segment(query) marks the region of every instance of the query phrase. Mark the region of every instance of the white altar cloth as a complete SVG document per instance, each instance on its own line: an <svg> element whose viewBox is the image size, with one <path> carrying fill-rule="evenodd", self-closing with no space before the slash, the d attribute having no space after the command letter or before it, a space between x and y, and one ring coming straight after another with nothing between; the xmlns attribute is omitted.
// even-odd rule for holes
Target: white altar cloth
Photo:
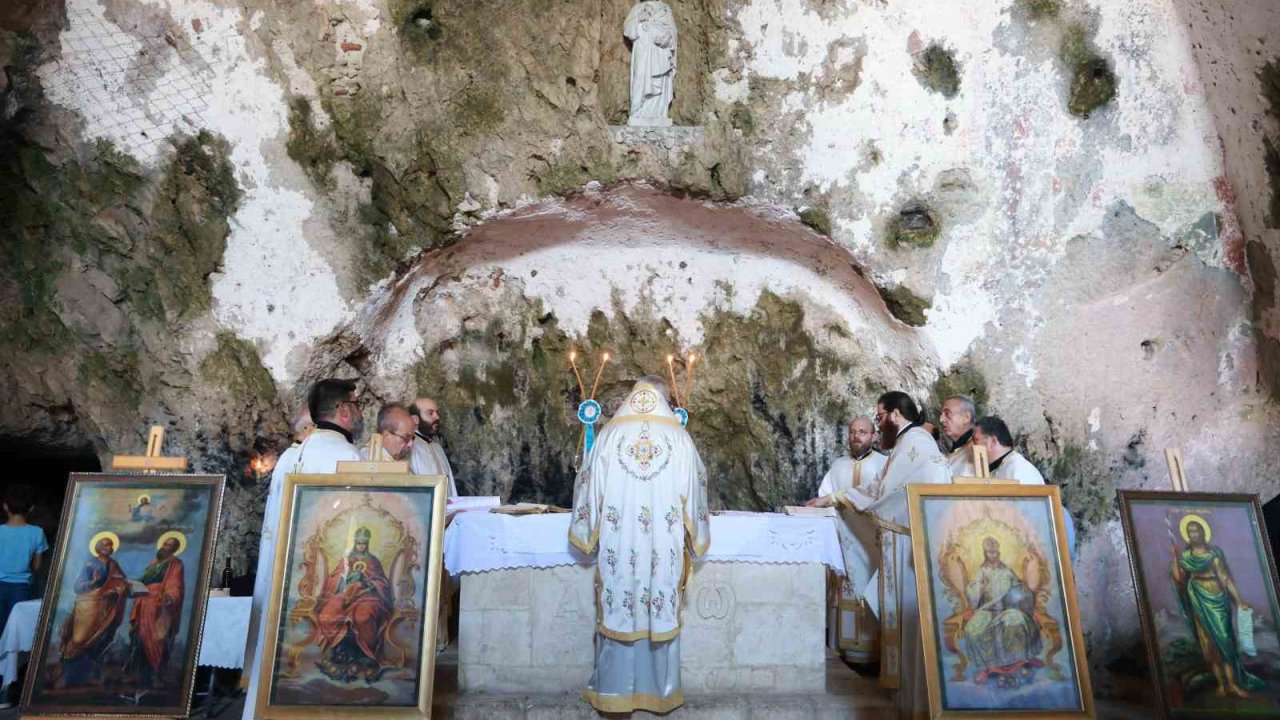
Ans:
<svg viewBox="0 0 1280 720"><path fill-rule="evenodd" d="M592 559L584 556L569 544L567 534L571 518L568 513L516 516L493 513L469 512L456 517L446 531L444 549L446 567L451 575L507 569L540 568L593 563ZM795 517L771 513L742 513L711 516L711 543L705 558L706 562L779 564L794 563L822 563L844 576L844 565L835 525L838 519L829 517Z"/></svg>
<svg viewBox="0 0 1280 720"><path fill-rule="evenodd" d="M210 597L207 607L203 638L197 665L233 669L242 668L247 640L251 601L249 597L216 597ZM41 600L31 600L16 604L0 637L0 672L5 687L14 680L17 672L19 652L31 652L41 607Z"/></svg>

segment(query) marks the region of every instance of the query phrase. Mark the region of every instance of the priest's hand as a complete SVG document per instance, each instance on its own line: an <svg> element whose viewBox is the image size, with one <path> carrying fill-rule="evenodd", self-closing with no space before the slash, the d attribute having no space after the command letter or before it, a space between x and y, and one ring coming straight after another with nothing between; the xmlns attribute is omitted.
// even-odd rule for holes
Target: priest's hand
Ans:
<svg viewBox="0 0 1280 720"><path fill-rule="evenodd" d="M806 501L805 506L808 507L825 507L829 506L831 500L830 496L825 496L823 497L817 497Z"/></svg>

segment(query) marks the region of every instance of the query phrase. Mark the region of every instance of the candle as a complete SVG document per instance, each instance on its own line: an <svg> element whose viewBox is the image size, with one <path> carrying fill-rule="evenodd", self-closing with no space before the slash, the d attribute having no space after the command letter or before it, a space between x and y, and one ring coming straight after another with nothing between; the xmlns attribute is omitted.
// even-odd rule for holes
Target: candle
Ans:
<svg viewBox="0 0 1280 720"><path fill-rule="evenodd" d="M669 354L667 357L669 376L671 383L671 392L677 406L681 406L681 403L678 390L678 386L674 372L674 368L673 364L674 358L674 354Z"/></svg>
<svg viewBox="0 0 1280 720"><path fill-rule="evenodd" d="M686 379L684 393L683 393L686 403L691 399L691 391L694 369L697 359L696 354L690 353L688 357L688 363Z"/></svg>
<svg viewBox="0 0 1280 720"><path fill-rule="evenodd" d="M578 383L580 398L585 400L585 389L580 372L576 364L576 350L570 350L569 355L569 361Z"/></svg>
<svg viewBox="0 0 1280 720"><path fill-rule="evenodd" d="M595 397L599 382L605 366L610 361L610 354L606 352L602 354L602 361L594 381L591 393L591 398Z"/></svg>

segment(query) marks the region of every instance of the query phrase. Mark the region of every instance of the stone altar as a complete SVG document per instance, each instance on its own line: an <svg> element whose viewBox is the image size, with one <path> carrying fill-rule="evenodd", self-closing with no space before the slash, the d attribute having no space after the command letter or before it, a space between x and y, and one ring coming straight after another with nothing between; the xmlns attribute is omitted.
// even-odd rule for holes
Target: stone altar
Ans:
<svg viewBox="0 0 1280 720"><path fill-rule="evenodd" d="M827 569L822 563L771 564L706 562L696 563L687 588L681 651L682 680L687 693L802 691L823 692L825 684L825 600ZM561 692L576 692L585 687L592 671L595 610L594 566L566 565L557 567L508 569L462 574L459 637L459 688L463 693Z"/></svg>

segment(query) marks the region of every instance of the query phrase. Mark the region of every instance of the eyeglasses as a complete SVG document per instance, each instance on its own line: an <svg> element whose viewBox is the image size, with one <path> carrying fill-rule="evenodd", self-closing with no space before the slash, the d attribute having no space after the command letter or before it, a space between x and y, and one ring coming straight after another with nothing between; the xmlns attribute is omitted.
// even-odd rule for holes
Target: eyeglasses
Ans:
<svg viewBox="0 0 1280 720"><path fill-rule="evenodd" d="M360 400L356 399L357 400L346 400L342 401L342 404L346 404L353 405L358 409L362 409L362 404Z"/></svg>
<svg viewBox="0 0 1280 720"><path fill-rule="evenodd" d="M877 411L874 416L877 424L882 423L885 418L888 417L889 413L882 411Z"/></svg>
<svg viewBox="0 0 1280 720"><path fill-rule="evenodd" d="M407 443L412 442L414 438L414 434L402 434L393 432L389 432L389 434Z"/></svg>

